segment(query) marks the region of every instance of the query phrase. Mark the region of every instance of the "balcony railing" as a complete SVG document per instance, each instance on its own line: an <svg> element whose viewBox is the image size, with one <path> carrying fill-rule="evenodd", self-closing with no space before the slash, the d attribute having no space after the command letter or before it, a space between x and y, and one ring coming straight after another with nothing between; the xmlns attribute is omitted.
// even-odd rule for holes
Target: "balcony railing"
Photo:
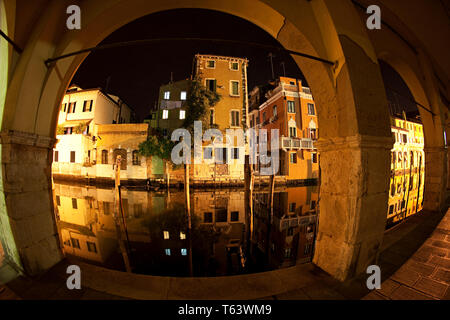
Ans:
<svg viewBox="0 0 450 320"><path fill-rule="evenodd" d="M292 149L296 150L307 149L315 149L313 139L303 138L282 137L281 140L281 145L283 149Z"/></svg>

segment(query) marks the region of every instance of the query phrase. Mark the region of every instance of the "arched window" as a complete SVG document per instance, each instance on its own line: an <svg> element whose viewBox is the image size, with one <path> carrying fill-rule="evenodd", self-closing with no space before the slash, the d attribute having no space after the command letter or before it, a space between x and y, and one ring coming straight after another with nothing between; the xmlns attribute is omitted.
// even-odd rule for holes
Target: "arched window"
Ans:
<svg viewBox="0 0 450 320"><path fill-rule="evenodd" d="M133 165L140 165L140 161L138 151L136 150L135 149L132 153L132 159Z"/></svg>
<svg viewBox="0 0 450 320"><path fill-rule="evenodd" d="M104 164L108 164L108 151L106 150L102 150L101 157L101 163Z"/></svg>

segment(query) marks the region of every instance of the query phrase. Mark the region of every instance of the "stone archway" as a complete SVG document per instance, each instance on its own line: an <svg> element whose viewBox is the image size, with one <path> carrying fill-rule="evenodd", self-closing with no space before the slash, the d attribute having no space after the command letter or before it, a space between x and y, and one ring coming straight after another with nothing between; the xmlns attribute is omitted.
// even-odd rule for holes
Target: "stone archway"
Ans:
<svg viewBox="0 0 450 320"><path fill-rule="evenodd" d="M326 1L298 2L294 10L288 3L275 1L239 0L224 1L190 0L181 1L111 0L90 0L82 3L83 21L81 31L64 30L66 1L54 1L47 7L35 27L9 84L2 124L3 183L7 214L22 264L28 274L36 274L47 269L61 259L52 211L50 175L51 156L54 140L58 108L62 97L74 73L87 54L80 55L61 60L47 68L42 61L46 59L94 46L119 27L137 18L155 12L179 8L199 8L217 10L243 18L261 27L281 43L283 47L338 62L334 67L296 56L295 60L307 78L315 98L321 130L320 138L317 145L321 155L321 172L320 219L314 263L341 281L364 271L367 265L375 262L383 237L388 185L391 139L387 103L375 53L364 26L351 2ZM25 208L15 205L25 198L30 208ZM17 158L26 159L26 164L17 165ZM36 228L29 230L35 221L39 221Z"/></svg>

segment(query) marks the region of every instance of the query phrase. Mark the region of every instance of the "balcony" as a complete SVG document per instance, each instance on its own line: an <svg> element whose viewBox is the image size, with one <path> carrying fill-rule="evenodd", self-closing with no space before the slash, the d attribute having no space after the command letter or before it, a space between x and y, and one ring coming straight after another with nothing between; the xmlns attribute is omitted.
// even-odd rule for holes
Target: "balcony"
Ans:
<svg viewBox="0 0 450 320"><path fill-rule="evenodd" d="M282 149L287 150L295 150L308 149L310 150L315 149L313 140L308 138L298 138L286 137L282 137L281 140L281 145Z"/></svg>

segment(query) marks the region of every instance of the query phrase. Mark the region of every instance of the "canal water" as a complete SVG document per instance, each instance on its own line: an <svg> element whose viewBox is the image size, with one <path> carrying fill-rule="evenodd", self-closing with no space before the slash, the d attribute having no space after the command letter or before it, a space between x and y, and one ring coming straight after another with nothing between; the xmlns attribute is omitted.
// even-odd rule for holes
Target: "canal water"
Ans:
<svg viewBox="0 0 450 320"><path fill-rule="evenodd" d="M268 188L256 188L253 199L253 215L245 215L245 195L243 189L192 190L190 199L191 209L190 219L186 213L183 191L159 192L121 188L123 216L121 221L116 219L114 204L115 194L113 189L55 183L54 196L58 229L64 253L69 256L75 256L87 262L126 272L128 265L133 273L163 276L221 276L260 272L283 268L310 261L313 253L317 221L318 186L276 188L273 197L273 215L270 210Z"/></svg>

